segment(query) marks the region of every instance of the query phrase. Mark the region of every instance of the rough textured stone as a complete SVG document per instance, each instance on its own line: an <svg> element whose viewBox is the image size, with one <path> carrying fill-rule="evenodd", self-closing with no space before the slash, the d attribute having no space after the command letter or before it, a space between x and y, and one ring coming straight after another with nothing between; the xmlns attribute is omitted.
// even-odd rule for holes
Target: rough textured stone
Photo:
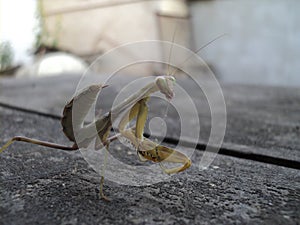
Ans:
<svg viewBox="0 0 300 225"><path fill-rule="evenodd" d="M300 224L300 174L298 170L247 160L218 155L211 166L206 171L199 171L197 165L203 153L196 151L193 156L193 166L185 172L171 177L166 181L148 186L137 187L120 185L109 181L105 183L105 193L111 198L112 202L104 202L98 198L99 177L82 158L79 152L65 152L46 148L25 143L16 143L0 155L0 218L1 224L123 224L267 224ZM8 109L0 108L1 122L1 145L8 139L15 135L24 135L65 144L69 143L62 133L59 120ZM118 142L111 146L112 152L121 147L121 155L129 165L138 161L137 156L125 154L128 150ZM149 177L153 175L149 170Z"/></svg>

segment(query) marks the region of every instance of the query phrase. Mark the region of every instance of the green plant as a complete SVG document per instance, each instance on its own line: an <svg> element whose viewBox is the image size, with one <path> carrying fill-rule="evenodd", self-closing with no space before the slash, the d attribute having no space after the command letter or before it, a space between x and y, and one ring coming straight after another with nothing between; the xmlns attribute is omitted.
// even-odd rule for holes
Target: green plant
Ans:
<svg viewBox="0 0 300 225"><path fill-rule="evenodd" d="M7 41L3 41L5 42L0 43L0 70L3 70L10 67L12 65L14 54L13 50L10 43Z"/></svg>
<svg viewBox="0 0 300 225"><path fill-rule="evenodd" d="M60 15L56 16L55 19L55 29L54 33L50 32L47 28L45 13L45 8L43 0L39 0L41 1L37 1L37 6L35 14L36 21L36 25L34 29L35 34L35 38L34 49L38 49L42 46L46 45L49 47L57 48L59 40L59 33L61 32L62 26L62 16Z"/></svg>
<svg viewBox="0 0 300 225"><path fill-rule="evenodd" d="M45 30L45 26L44 15L43 17L44 13L43 3L42 1L38 1L37 4L36 12L35 13L35 17L37 22L34 29L35 35L36 36L35 39L34 48L37 49L42 45L42 37L44 33L48 33Z"/></svg>

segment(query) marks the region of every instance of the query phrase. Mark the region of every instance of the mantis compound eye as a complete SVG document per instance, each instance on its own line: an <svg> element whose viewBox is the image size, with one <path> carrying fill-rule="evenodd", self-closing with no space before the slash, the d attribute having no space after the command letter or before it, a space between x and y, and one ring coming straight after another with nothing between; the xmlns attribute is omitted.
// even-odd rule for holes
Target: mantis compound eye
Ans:
<svg viewBox="0 0 300 225"><path fill-rule="evenodd" d="M176 81L174 77L172 76L160 76L156 78L156 84L160 91L160 92L164 94L168 100L171 100L174 96L173 88Z"/></svg>

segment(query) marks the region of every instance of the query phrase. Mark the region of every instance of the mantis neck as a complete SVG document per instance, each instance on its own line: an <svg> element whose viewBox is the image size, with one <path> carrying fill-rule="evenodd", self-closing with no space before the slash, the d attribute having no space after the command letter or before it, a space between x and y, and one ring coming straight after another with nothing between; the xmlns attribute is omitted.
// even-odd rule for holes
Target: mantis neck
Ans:
<svg viewBox="0 0 300 225"><path fill-rule="evenodd" d="M153 82L152 82L141 89L137 92L126 99L121 103L111 109L111 112L112 116L118 115L120 113L129 108L142 99L147 97L153 93L154 93L159 90L154 80Z"/></svg>

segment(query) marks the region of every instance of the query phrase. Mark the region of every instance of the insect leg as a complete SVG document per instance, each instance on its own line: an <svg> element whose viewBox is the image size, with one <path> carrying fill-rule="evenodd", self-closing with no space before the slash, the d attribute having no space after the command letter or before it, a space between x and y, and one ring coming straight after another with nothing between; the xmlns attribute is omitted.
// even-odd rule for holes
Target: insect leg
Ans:
<svg viewBox="0 0 300 225"><path fill-rule="evenodd" d="M53 143L39 140L25 137L17 136L10 140L0 149L0 153L10 146L10 145L16 141L23 142L31 143L34 144L43 146L52 148L57 149L68 151L71 151L78 150L78 147L75 143L74 145L70 147L71 146L66 146Z"/></svg>
<svg viewBox="0 0 300 225"><path fill-rule="evenodd" d="M148 97L139 101L139 108L136 121L136 126L135 135L140 141L143 137L144 129L147 118L148 112L148 108L146 104L147 100L148 102Z"/></svg>

